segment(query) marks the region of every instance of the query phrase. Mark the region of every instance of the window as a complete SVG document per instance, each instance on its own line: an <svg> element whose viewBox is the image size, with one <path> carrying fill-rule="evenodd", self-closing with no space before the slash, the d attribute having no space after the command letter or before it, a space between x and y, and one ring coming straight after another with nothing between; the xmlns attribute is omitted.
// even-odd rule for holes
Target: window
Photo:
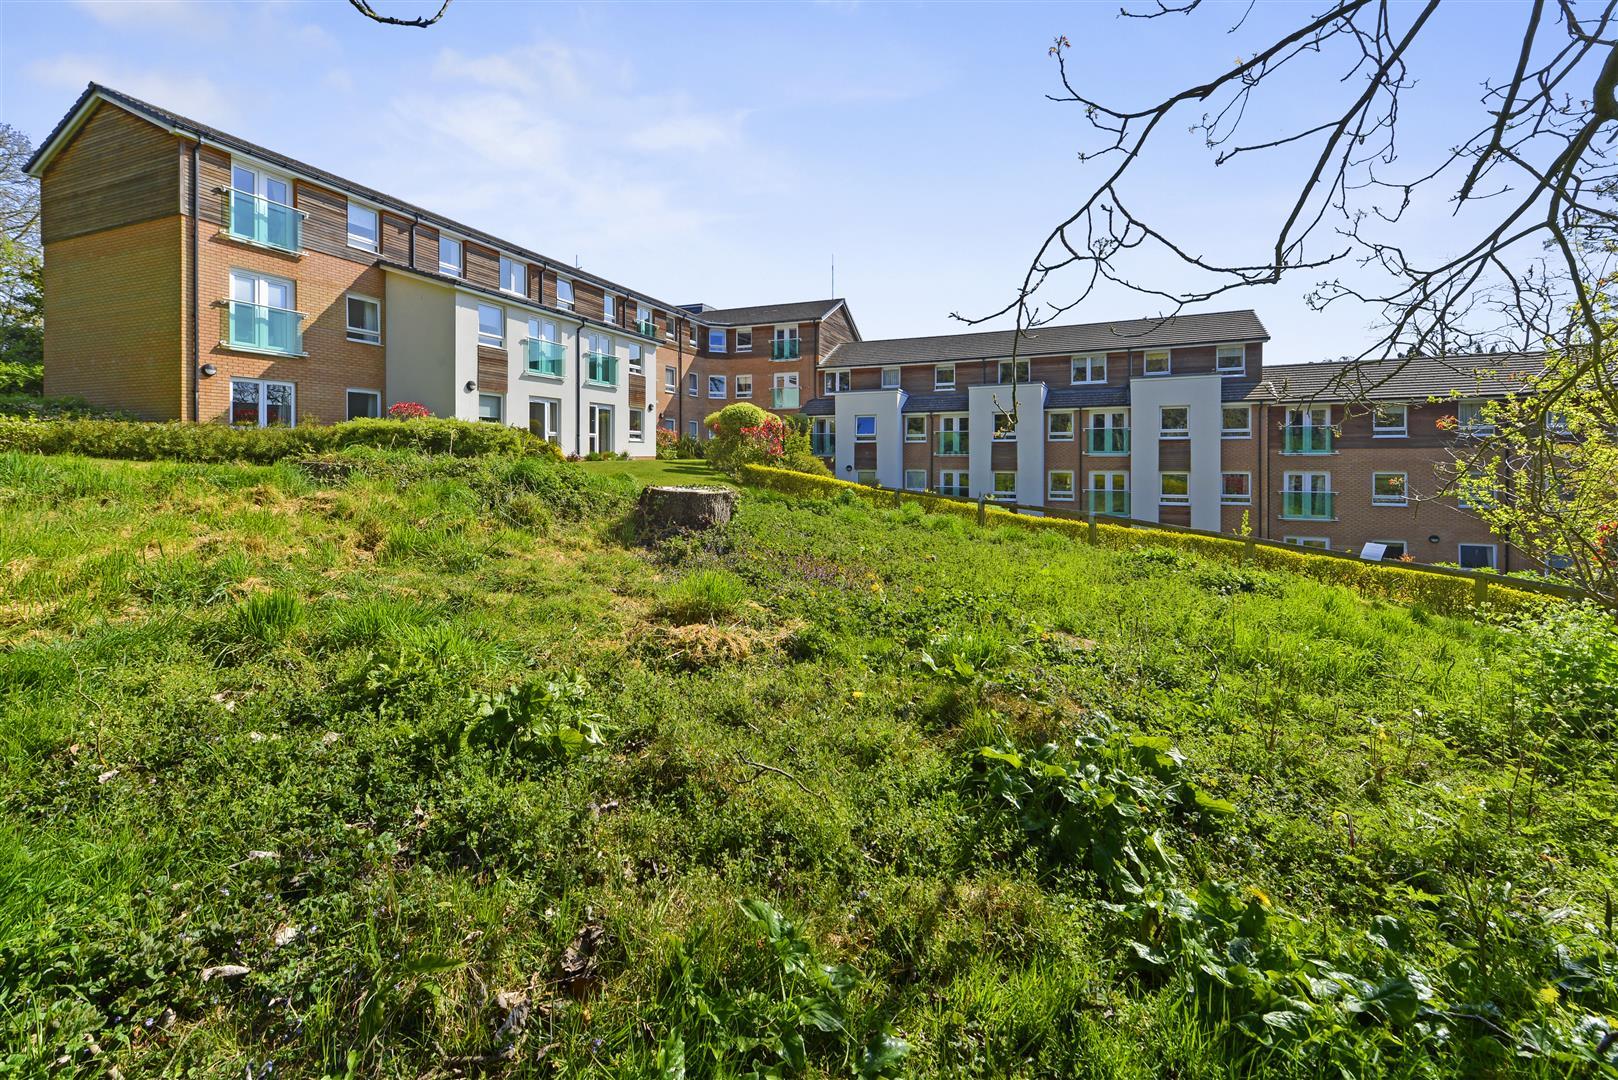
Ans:
<svg viewBox="0 0 1618 1080"><path fill-rule="evenodd" d="M1401 404L1376 404L1373 409L1372 419L1373 437L1380 438L1406 437L1408 433L1408 407Z"/></svg>
<svg viewBox="0 0 1618 1080"><path fill-rule="evenodd" d="M372 344L381 344L380 315L380 301L367 297L348 295L346 300L347 339L353 341Z"/></svg>
<svg viewBox="0 0 1618 1080"><path fill-rule="evenodd" d="M940 417L938 424L938 441L937 452L942 455L963 455L969 453L969 415L947 415Z"/></svg>
<svg viewBox="0 0 1618 1080"><path fill-rule="evenodd" d="M927 474L925 469L906 469L904 473L904 486L906 490L917 491L925 491Z"/></svg>
<svg viewBox="0 0 1618 1080"><path fill-rule="evenodd" d="M934 369L934 390L950 390L955 388L955 364L936 365Z"/></svg>
<svg viewBox="0 0 1618 1080"><path fill-rule="evenodd" d="M709 353L724 354L727 350L726 330L718 329L708 330L707 349Z"/></svg>
<svg viewBox="0 0 1618 1080"><path fill-rule="evenodd" d="M878 482L876 470L862 469L856 472L856 482L860 484L871 486L876 486Z"/></svg>
<svg viewBox="0 0 1618 1080"><path fill-rule="evenodd" d="M1401 540L1375 540L1370 543L1378 543L1384 546L1383 560L1402 560L1407 552L1407 544Z"/></svg>
<svg viewBox="0 0 1618 1080"><path fill-rule="evenodd" d="M995 471L993 475L993 485L992 500L1002 502L1015 502L1017 494L1016 471Z"/></svg>
<svg viewBox="0 0 1618 1080"><path fill-rule="evenodd" d="M230 275L230 294L227 342L230 347L286 355L303 355L301 323L304 316L293 309L295 302L295 285L292 281L240 270L231 270Z"/></svg>
<svg viewBox="0 0 1618 1080"><path fill-rule="evenodd" d="M644 375L644 362L642 346L636 342L627 342L627 360L629 371L634 374Z"/></svg>
<svg viewBox="0 0 1618 1080"><path fill-rule="evenodd" d="M677 431L677 426L676 419L672 416L664 416L661 420L661 425L663 429L672 432Z"/></svg>
<svg viewBox="0 0 1618 1080"><path fill-rule="evenodd" d="M303 214L292 207L291 181L233 162L227 232L238 239L291 252L300 252Z"/></svg>
<svg viewBox="0 0 1618 1080"><path fill-rule="evenodd" d="M673 314L665 315L664 322L664 333L666 338L672 340L675 335L675 319Z"/></svg>
<svg viewBox="0 0 1618 1080"><path fill-rule="evenodd" d="M230 384L231 394L230 425L252 427L295 426L295 391L292 383L257 380L232 379Z"/></svg>
<svg viewBox="0 0 1618 1080"><path fill-rule="evenodd" d="M500 288L505 291L520 295L526 295L527 277L527 266L515 260L502 256L499 260Z"/></svg>
<svg viewBox="0 0 1618 1080"><path fill-rule="evenodd" d="M707 382L707 396L711 399L722 399L727 397L727 377L722 375L709 375Z"/></svg>
<svg viewBox="0 0 1618 1080"><path fill-rule="evenodd" d="M1160 436L1165 439L1180 439L1189 438L1188 421L1188 406L1161 406L1160 411Z"/></svg>
<svg viewBox="0 0 1618 1080"><path fill-rule="evenodd" d="M1469 469L1456 478L1455 490L1457 508L1473 508L1478 505L1479 497L1488 500L1491 494L1484 482L1485 473L1475 469Z"/></svg>
<svg viewBox="0 0 1618 1080"><path fill-rule="evenodd" d="M498 394L478 394L478 412L477 419L482 422L499 423L503 422L503 396Z"/></svg>
<svg viewBox="0 0 1618 1080"><path fill-rule="evenodd" d="M1221 346L1217 348L1215 370L1222 375L1240 375L1245 373L1245 346L1241 345Z"/></svg>
<svg viewBox="0 0 1618 1080"><path fill-rule="evenodd" d="M801 354L798 327L776 327L773 332L771 351L772 360L781 361L797 359Z"/></svg>
<svg viewBox="0 0 1618 1080"><path fill-rule="evenodd" d="M1373 472L1372 477L1372 504L1379 506L1407 506L1407 474L1403 472Z"/></svg>
<svg viewBox="0 0 1618 1080"><path fill-rule="evenodd" d="M964 470L941 470L939 474L938 492L943 495L963 498L967 496L969 489L969 480L968 473Z"/></svg>
<svg viewBox="0 0 1618 1080"><path fill-rule="evenodd" d="M825 393L830 394L849 391L851 387L851 373L847 371L840 371L836 372L827 372L824 377L824 383Z"/></svg>
<svg viewBox="0 0 1618 1080"><path fill-rule="evenodd" d="M1463 544L1458 544L1458 561L1462 568L1478 570L1493 570L1496 566L1496 546L1492 544Z"/></svg>
<svg viewBox="0 0 1618 1080"><path fill-rule="evenodd" d="M560 429L561 401L557 399L534 398L529 401L529 428L532 433L554 444L560 445L561 437Z"/></svg>
<svg viewBox="0 0 1618 1080"><path fill-rule="evenodd" d="M1572 431L1567 413L1558 411L1549 411L1545 414L1544 423L1544 430L1553 435L1570 435Z"/></svg>
<svg viewBox="0 0 1618 1080"><path fill-rule="evenodd" d="M1030 374L1029 360L1024 359L1014 361L1008 360L999 361L998 372L998 383L1029 382Z"/></svg>
<svg viewBox="0 0 1618 1080"><path fill-rule="evenodd" d="M1048 473L1047 486L1047 494L1049 499L1053 501L1072 501L1074 497L1074 473L1070 471L1052 471Z"/></svg>
<svg viewBox="0 0 1618 1080"><path fill-rule="evenodd" d="M900 370L896 367L886 367L881 369L880 384L882 389L898 389L900 385Z"/></svg>
<svg viewBox="0 0 1618 1080"><path fill-rule="evenodd" d="M927 418L925 414L918 414L905 417L905 442L910 443L925 443L927 439Z"/></svg>
<svg viewBox="0 0 1618 1080"><path fill-rule="evenodd" d="M633 407L628 410L627 416L628 426L628 439L632 442L644 442L644 425L645 415L641 408Z"/></svg>
<svg viewBox="0 0 1618 1080"><path fill-rule="evenodd" d="M673 366L665 366L663 370L664 374L664 378L663 387L665 392L672 393L677 392L677 369Z"/></svg>
<svg viewBox="0 0 1618 1080"><path fill-rule="evenodd" d="M1171 356L1169 350L1157 350L1144 353L1143 360L1143 373L1147 376L1167 375L1171 373Z"/></svg>
<svg viewBox="0 0 1618 1080"><path fill-rule="evenodd" d="M696 372L688 373L687 380L687 390L690 397L699 397L699 377Z"/></svg>
<svg viewBox="0 0 1618 1080"><path fill-rule="evenodd" d="M1071 380L1073 384L1106 383L1106 356L1102 355L1074 356L1071 361Z"/></svg>
<svg viewBox="0 0 1618 1080"><path fill-rule="evenodd" d="M735 396L739 399L748 399L752 397L752 374L737 374L735 378Z"/></svg>
<svg viewBox="0 0 1618 1080"><path fill-rule="evenodd" d="M748 329L746 330L738 329L736 332L736 344L735 351L739 353L752 351L752 330Z"/></svg>
<svg viewBox="0 0 1618 1080"><path fill-rule="evenodd" d="M1221 477L1221 504L1226 505L1246 505L1251 503L1251 473L1243 471L1236 472L1222 472Z"/></svg>
<svg viewBox="0 0 1618 1080"><path fill-rule="evenodd" d="M501 348L504 343L504 310L496 305L478 304L478 344Z"/></svg>
<svg viewBox="0 0 1618 1080"><path fill-rule="evenodd" d="M573 283L564 279L558 278L556 285L557 303L559 307L565 310L573 310L575 302L575 297Z"/></svg>
<svg viewBox="0 0 1618 1080"><path fill-rule="evenodd" d="M698 332L698 328L693 324L688 324L688 344L693 348L697 346Z"/></svg>
<svg viewBox="0 0 1618 1080"><path fill-rule="evenodd" d="M1460 402L1457 407L1457 417L1459 430L1462 434L1491 435L1494 429L1492 424L1487 423L1483 415L1483 405L1479 402Z"/></svg>
<svg viewBox="0 0 1618 1080"><path fill-rule="evenodd" d="M688 435L691 439L695 440L699 438L700 429L698 420L692 420L688 422Z"/></svg>
<svg viewBox="0 0 1618 1080"><path fill-rule="evenodd" d="M603 298L603 321L612 322L616 321L616 299L611 293L604 293Z"/></svg>
<svg viewBox="0 0 1618 1080"><path fill-rule="evenodd" d="M992 435L992 441L999 442L1015 442L1017 437L1014 418L1005 412L997 411L993 414Z"/></svg>
<svg viewBox="0 0 1618 1080"><path fill-rule="evenodd" d="M1317 537L1289 536L1284 538L1284 542L1299 547L1323 550L1330 550L1330 543L1327 538Z"/></svg>
<svg viewBox="0 0 1618 1080"><path fill-rule="evenodd" d="M1251 407L1244 405L1231 406L1227 405L1222 407L1222 438L1247 438L1252 436L1251 417Z"/></svg>
<svg viewBox="0 0 1618 1080"><path fill-rule="evenodd" d="M462 246L460 241L441 234L439 238L439 273L458 277L462 275Z"/></svg>
<svg viewBox="0 0 1618 1080"><path fill-rule="evenodd" d="M1160 505L1171 505L1176 506L1189 505L1189 473L1181 471L1160 473Z"/></svg>
<svg viewBox="0 0 1618 1080"><path fill-rule="evenodd" d="M348 389L346 397L346 419L351 420L359 418L380 418L380 391L357 389Z"/></svg>
<svg viewBox="0 0 1618 1080"><path fill-rule="evenodd" d="M877 422L875 415L855 416L855 442L860 443L872 443L876 441L877 433Z"/></svg>
<svg viewBox="0 0 1618 1080"><path fill-rule="evenodd" d="M1066 411L1047 413L1047 438L1052 441L1071 441L1074 437L1074 413Z"/></svg>
<svg viewBox="0 0 1618 1080"><path fill-rule="evenodd" d="M349 246L373 252L378 251L378 215L376 210L349 202L347 212L347 242Z"/></svg>

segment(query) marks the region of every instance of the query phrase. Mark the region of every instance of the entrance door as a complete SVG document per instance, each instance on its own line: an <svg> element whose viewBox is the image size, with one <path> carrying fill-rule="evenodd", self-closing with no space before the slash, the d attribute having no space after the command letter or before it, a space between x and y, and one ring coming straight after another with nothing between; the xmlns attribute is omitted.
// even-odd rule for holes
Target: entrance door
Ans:
<svg viewBox="0 0 1618 1080"><path fill-rule="evenodd" d="M612 406L590 405L589 411L588 452L614 452L613 414L614 410Z"/></svg>

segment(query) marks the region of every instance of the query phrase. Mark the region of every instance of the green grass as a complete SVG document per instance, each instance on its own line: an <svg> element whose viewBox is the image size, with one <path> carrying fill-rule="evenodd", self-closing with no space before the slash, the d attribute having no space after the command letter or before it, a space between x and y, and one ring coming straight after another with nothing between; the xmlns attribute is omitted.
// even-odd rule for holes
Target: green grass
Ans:
<svg viewBox="0 0 1618 1080"><path fill-rule="evenodd" d="M733 480L715 471L702 460L635 459L626 461L616 460L581 462L579 467L595 475L628 477L643 485L717 485L736 486Z"/></svg>
<svg viewBox="0 0 1618 1080"><path fill-rule="evenodd" d="M700 463L453 460L367 452L347 479L320 484L292 466L175 465L0 454L0 1071L223 1075L589 1075L894 1074L922 1076L1588 1075L1617 1004L1607 903L1618 855L1618 802L1599 655L1539 649L1535 635L1370 600L1310 581L1157 551L1113 551L958 519L748 491L725 533L638 548L624 526L638 483L717 481ZM1592 623L1555 640L1601 641Z"/></svg>

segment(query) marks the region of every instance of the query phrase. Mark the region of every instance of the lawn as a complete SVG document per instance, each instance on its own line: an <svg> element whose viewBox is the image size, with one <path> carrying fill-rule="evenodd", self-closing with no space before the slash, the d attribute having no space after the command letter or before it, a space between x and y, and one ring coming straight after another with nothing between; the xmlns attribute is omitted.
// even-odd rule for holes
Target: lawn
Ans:
<svg viewBox="0 0 1618 1080"><path fill-rule="evenodd" d="M791 1076L1585 1075L1609 1067L1615 993L1611 894L1618 843L1610 630L1594 620L1519 628L1376 602L1338 588L1151 548L1125 551L846 500L801 501L747 489L727 531L641 548L627 519L640 483L715 481L701 463L455 459L354 450L351 472L0 455L0 913L0 1069L29 1074Z"/></svg>
<svg viewBox="0 0 1618 1080"><path fill-rule="evenodd" d="M585 471L596 475L627 477L642 485L701 485L734 484L729 478L717 473L701 460L636 459L627 461L621 460L588 461L580 463Z"/></svg>

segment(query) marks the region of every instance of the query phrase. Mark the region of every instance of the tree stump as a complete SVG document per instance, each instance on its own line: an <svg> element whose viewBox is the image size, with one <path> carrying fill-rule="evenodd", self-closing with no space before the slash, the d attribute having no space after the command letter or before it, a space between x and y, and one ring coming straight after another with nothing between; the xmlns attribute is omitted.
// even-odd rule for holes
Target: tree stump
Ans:
<svg viewBox="0 0 1618 1080"><path fill-rule="evenodd" d="M643 542L652 542L674 535L705 531L722 527L730 522L738 497L737 491L723 487L693 487L649 486L642 491L637 505L636 518L637 533Z"/></svg>

